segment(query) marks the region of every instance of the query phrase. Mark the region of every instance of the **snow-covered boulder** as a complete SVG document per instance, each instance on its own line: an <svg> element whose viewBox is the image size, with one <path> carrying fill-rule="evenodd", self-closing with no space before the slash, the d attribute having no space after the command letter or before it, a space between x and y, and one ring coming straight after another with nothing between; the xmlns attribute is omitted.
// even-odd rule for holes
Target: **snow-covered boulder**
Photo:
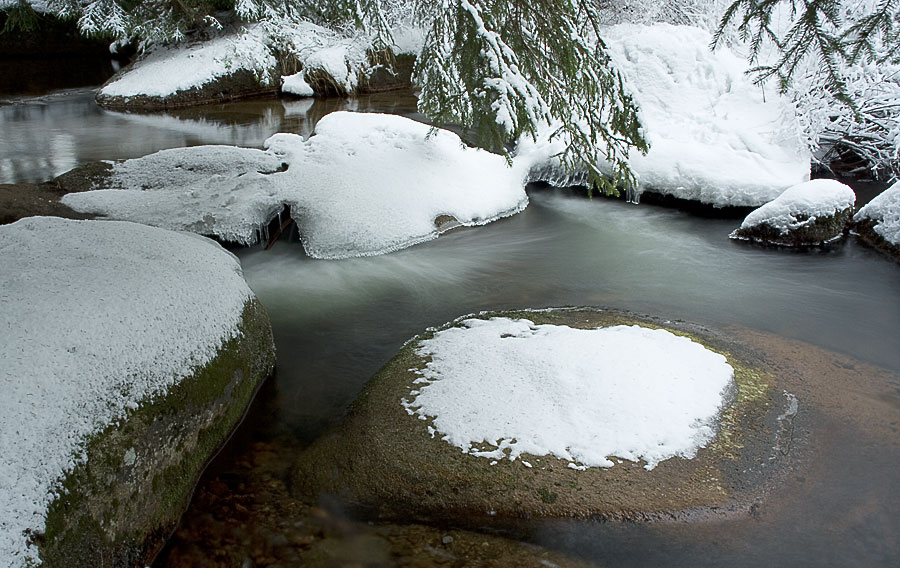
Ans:
<svg viewBox="0 0 900 568"><path fill-rule="evenodd" d="M771 448L772 427L764 418L772 376L704 345L700 335L685 337L633 317L585 309L488 314L467 317L413 339L370 381L345 423L301 455L293 480L300 493L311 497L336 491L352 503L379 507L384 514L450 518L459 514L641 517L643 513L680 510L729 500L740 468L724 467L740 447ZM759 455L744 457L759 464ZM747 478L740 485L753 485Z"/></svg>
<svg viewBox="0 0 900 568"><path fill-rule="evenodd" d="M900 182L896 182L873 199L858 211L854 217L854 231L864 240L885 251L900 260Z"/></svg>
<svg viewBox="0 0 900 568"><path fill-rule="evenodd" d="M308 140L294 134L278 134L266 141L267 151L220 146L172 149L114 165L102 184L110 189L65 195L62 202L76 210L178 230L186 230L244 244L256 243L260 232L287 204L299 227L304 248L310 256L324 259L382 254L430 240L455 225L476 226L517 213L527 205L524 168L510 167L502 156L464 146L456 134L398 116L369 113L335 112L324 117Z"/></svg>
<svg viewBox="0 0 900 568"><path fill-rule="evenodd" d="M199 474L239 421L255 391L274 365L274 348L267 315L245 283L236 258L209 239L130 223L33 217L0 228L0 414L0 566L95 566L100 557L111 566L146 566L184 511Z"/></svg>
<svg viewBox="0 0 900 568"><path fill-rule="evenodd" d="M820 245L839 239L851 217L856 199L854 191L845 184L829 179L817 179L790 187L775 199L750 213L730 236L735 239L756 241L762 243L789 246Z"/></svg>
<svg viewBox="0 0 900 568"><path fill-rule="evenodd" d="M638 180L638 192L652 192L719 207L757 207L775 198L788 187L809 179L810 154L802 138L792 103L774 89L764 93L745 73L746 61L723 47L710 52L710 33L698 28L659 23L651 25L624 24L603 28L602 35L614 64L623 76L625 85L637 104L644 135L651 147L646 156L632 151L628 161ZM519 158L533 162L533 178L553 182L560 173L550 156L562 150L563 141L534 143L526 138L522 142Z"/></svg>

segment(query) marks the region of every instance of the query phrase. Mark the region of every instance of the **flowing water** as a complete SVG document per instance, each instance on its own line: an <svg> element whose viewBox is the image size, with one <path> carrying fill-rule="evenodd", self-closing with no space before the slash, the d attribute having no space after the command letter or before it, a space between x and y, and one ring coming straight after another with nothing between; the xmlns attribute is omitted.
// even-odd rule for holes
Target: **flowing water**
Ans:
<svg viewBox="0 0 900 568"><path fill-rule="evenodd" d="M793 476L748 514L722 520L640 524L534 520L488 523L480 520L464 528L499 534L601 565L638 566L778 566L900 565L900 437L897 430L900 411L900 266L852 239L828 248L803 251L761 248L726 238L740 220L700 218L677 210L597 198L591 201L566 190L530 188L530 206L521 214L478 228L455 230L427 243L385 256L334 261L308 259L299 243L283 239L267 252L258 247L236 250L248 282L270 312L278 353L277 376L264 387L234 439L208 470L182 528L159 564L178 565L177 557L187 548L216 566L209 550L226 545L216 528L236 518L227 546L245 550L245 566L276 564L255 553L255 510L280 510L287 494L254 489L254 463L279 463L281 475L302 448L338 422L371 375L411 336L464 314L487 310L560 306L597 306L695 322L715 329L756 329L793 350L803 342L818 354L809 365L875 365L888 371L872 384L828 384L835 407L863 396L864 416L888 427L874 436L852 420L837 419L841 411L820 411L801 396L801 409L809 413L810 453ZM414 114L414 98L392 94L352 101L251 101L165 114L135 115L102 111L91 102L92 92L80 90L0 106L0 182L42 181L84 161L138 156L166 147L211 143L256 146L277 130L307 134L320 116L339 108ZM228 492L246 493L246 501L230 502Z"/></svg>

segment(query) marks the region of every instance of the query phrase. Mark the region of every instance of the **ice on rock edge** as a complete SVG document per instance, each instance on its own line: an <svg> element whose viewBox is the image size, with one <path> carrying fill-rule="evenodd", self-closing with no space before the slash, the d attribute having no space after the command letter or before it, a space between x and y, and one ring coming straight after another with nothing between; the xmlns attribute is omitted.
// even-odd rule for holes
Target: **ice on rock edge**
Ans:
<svg viewBox="0 0 900 568"><path fill-rule="evenodd" d="M746 61L724 48L710 52L711 37L708 32L691 26L622 24L603 28L602 35L614 64L622 74L625 86L637 103L644 136L651 146L647 156L631 151L629 163L638 180L639 191L650 190L716 206L758 206L772 200L788 187L809 179L810 154L799 134L795 109L790 100L774 91L764 93L745 75ZM535 142L526 137L520 143L517 159L530 163L533 169L532 179L565 183L583 183L583 178L565 176L552 156L564 150L565 140L549 141L544 137Z"/></svg>
<svg viewBox="0 0 900 568"><path fill-rule="evenodd" d="M795 185L789 188L773 200L751 212L741 224L741 229L747 229L764 224L780 230L782 234L815 222L818 217L831 216L854 206L856 198L854 191L848 186L835 180L825 179L817 179Z"/></svg>
<svg viewBox="0 0 900 568"><path fill-rule="evenodd" d="M858 211L854 217L854 221L859 222L867 220L875 221L874 231L892 245L900 247L900 182L896 182Z"/></svg>
<svg viewBox="0 0 900 568"><path fill-rule="evenodd" d="M141 403L162 393L214 357L223 342L236 335L244 304L253 296L242 276L238 260L214 242L198 236L124 222L79 221L36 216L0 228L0 375L0 482L0 566L24 566L37 558L37 550L28 544L25 531L43 532L45 513L54 496L57 481L83 459L82 450L86 439L120 420Z"/></svg>
<svg viewBox="0 0 900 568"><path fill-rule="evenodd" d="M524 189L525 169L519 166L510 167L502 156L464 146L458 135L391 114L334 112L321 119L309 140L293 134L277 134L266 141L266 151L224 147L204 147L169 150L117 165L108 184L120 190L103 190L65 195L62 202L77 210L174 229L188 230L246 244L256 242L258 229L268 223L286 203L299 227L304 249L315 258L343 258L387 253L438 237L442 229L434 222L444 216L466 226L481 225L523 210L528 202Z"/></svg>
<svg viewBox="0 0 900 568"><path fill-rule="evenodd" d="M634 326L619 326L586 330L554 325L537 325L526 319L493 318L489 320L470 319L420 342L416 354L430 360L420 372L427 383L401 402L409 414L430 419L433 429L447 442L476 457L515 460L524 453L536 456L552 455L570 462L569 468L612 467L611 455L633 461L644 460L646 470L673 456L691 458L715 436L717 419L733 388L733 370L722 355L668 331Z"/></svg>

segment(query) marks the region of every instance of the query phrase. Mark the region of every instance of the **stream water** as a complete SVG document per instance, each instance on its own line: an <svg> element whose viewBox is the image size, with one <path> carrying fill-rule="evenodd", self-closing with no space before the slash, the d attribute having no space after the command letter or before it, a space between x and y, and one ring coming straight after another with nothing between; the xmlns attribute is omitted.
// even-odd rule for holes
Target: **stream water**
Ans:
<svg viewBox="0 0 900 568"><path fill-rule="evenodd" d="M278 509L282 494L255 493L236 505L223 496L214 512L205 496L222 494L219 483L251 494L253 467L265 455L289 464L300 449L338 422L370 376L411 336L464 314L486 310L559 306L598 306L699 323L715 329L741 327L816 346L845 365L873 365L886 369L886 379L875 385L832 384L836 402L866 390L873 418L891 427L874 439L856 426L815 411L809 427L821 432L815 456L751 515L713 521L639 524L528 520L484 524L483 519L464 528L499 534L596 564L625 566L900 565L900 435L897 430L900 414L900 266L851 239L825 249L806 251L768 249L729 240L726 236L741 220L700 218L681 211L597 198L590 201L567 190L530 188L530 206L521 214L479 228L455 230L431 242L385 256L337 261L308 259L298 243L283 239L267 252L258 247L236 250L248 282L270 313L278 351L277 376L264 387L234 439L211 466L171 550L162 555L160 565L177 565L178 547L209 551L224 542L211 527L229 515L246 519L235 530L253 534L253 507ZM92 103L92 90L74 90L38 98L13 100L0 108L0 183L46 180L84 161L132 157L173 146L219 143L258 146L275 131L309 133L318 118L338 108L416 115L413 96L391 94L351 101L250 101L163 114L135 115L103 111ZM250 551L258 542L238 535L227 542L246 549L246 566L268 564Z"/></svg>

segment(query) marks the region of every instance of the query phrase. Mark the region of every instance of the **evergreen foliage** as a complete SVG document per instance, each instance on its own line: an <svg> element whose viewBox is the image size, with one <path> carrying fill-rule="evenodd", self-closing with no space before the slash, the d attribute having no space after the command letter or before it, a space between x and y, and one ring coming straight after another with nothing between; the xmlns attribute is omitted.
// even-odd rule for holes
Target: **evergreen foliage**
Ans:
<svg viewBox="0 0 900 568"><path fill-rule="evenodd" d="M739 37L748 42L751 70L759 83L775 78L780 91L792 93L809 125L807 133L813 148L822 142L831 152L848 149L864 160L875 173L892 177L900 176L900 26L900 0L735 0L725 11L714 38L713 47L722 42L730 26L736 26ZM764 61L764 50L774 47L776 55L773 62ZM823 98L836 100L839 105L829 105Z"/></svg>
<svg viewBox="0 0 900 568"><path fill-rule="evenodd" d="M599 38L597 14L588 3L551 0L424 0L419 4L422 20L432 22L424 48L417 62L417 74L421 83L420 108L438 124L455 123L476 130L481 145L497 151L524 135L537 136L539 128L553 128L551 136L562 136L567 141L565 153L559 158L570 171L587 169L589 181L611 194L636 183L626 161L630 146L646 153L647 145L640 133L635 107ZM609 164L612 177L602 175L601 164Z"/></svg>

